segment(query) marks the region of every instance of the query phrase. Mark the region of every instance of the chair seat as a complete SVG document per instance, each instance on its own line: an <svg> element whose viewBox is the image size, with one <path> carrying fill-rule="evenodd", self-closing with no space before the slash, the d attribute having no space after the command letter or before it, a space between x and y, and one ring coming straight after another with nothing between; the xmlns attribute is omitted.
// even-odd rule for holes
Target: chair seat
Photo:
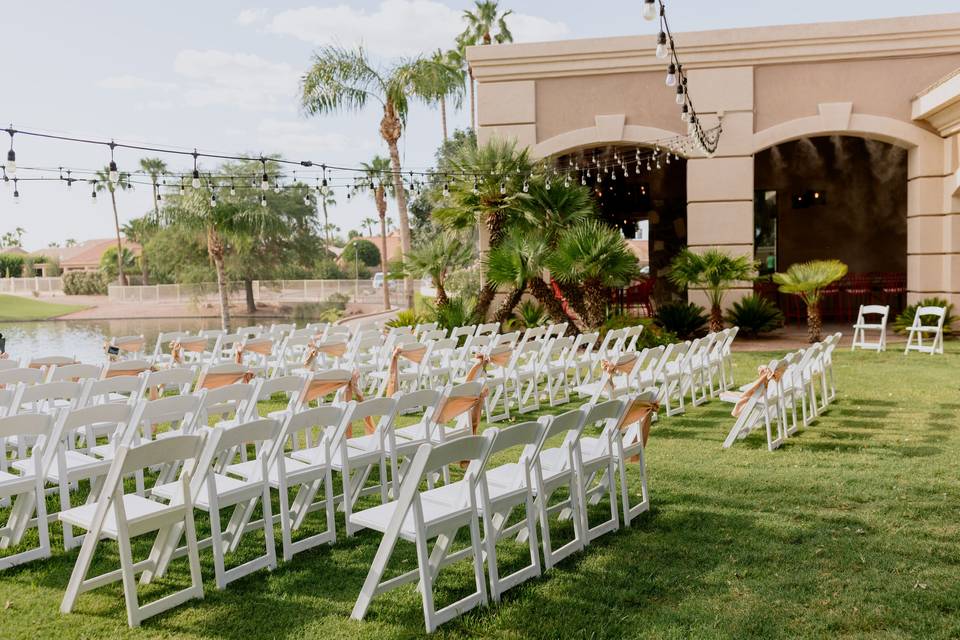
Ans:
<svg viewBox="0 0 960 640"><path fill-rule="evenodd" d="M253 488L259 491L260 483L253 482L217 473L213 474L216 494L224 506L229 506L231 497L239 495L248 495ZM180 483L176 481L153 487L151 494L170 500L180 492ZM209 496L207 490L201 490L194 504L205 509L209 508Z"/></svg>
<svg viewBox="0 0 960 640"><path fill-rule="evenodd" d="M75 479L103 475L109 470L110 462L73 450L66 450L64 456L68 479ZM23 473L32 473L35 464L32 459L15 460L11 465ZM57 464L53 464L47 474L46 479L54 483L59 483L61 470Z"/></svg>
<svg viewBox="0 0 960 640"><path fill-rule="evenodd" d="M412 441L428 441L428 434L426 424L422 421L412 425L395 429L395 434L398 439Z"/></svg>
<svg viewBox="0 0 960 640"><path fill-rule="evenodd" d="M169 510L171 506L144 498L135 494L123 494L123 503L125 514L132 533L137 530L136 525L138 521L145 520ZM94 502L58 512L58 518L62 522L88 530L92 527L93 520L98 504ZM102 533L110 537L116 537L117 529L115 512L112 508L107 512L104 522Z"/></svg>
<svg viewBox="0 0 960 640"><path fill-rule="evenodd" d="M858 329L879 330L884 329L884 324L874 324L864 323L862 324L858 323L853 325L853 329Z"/></svg>
<svg viewBox="0 0 960 640"><path fill-rule="evenodd" d="M607 459L609 455L604 449L604 441L600 438L581 437L580 442L581 454L584 465L587 465Z"/></svg>
<svg viewBox="0 0 960 640"><path fill-rule="evenodd" d="M559 448L543 450L540 455L540 460L543 477L544 480L548 482L552 479L562 476L571 472L565 452Z"/></svg>
<svg viewBox="0 0 960 640"><path fill-rule="evenodd" d="M245 479L249 479L255 476L261 463L255 459L244 462L230 465L224 470L229 474L235 475ZM284 466L288 476L294 475L302 471L313 468L316 465L310 463L284 456ZM278 467L274 464L268 471L268 479L271 485L275 487L279 485Z"/></svg>
<svg viewBox="0 0 960 640"><path fill-rule="evenodd" d="M458 488L457 483L421 493L421 502L424 520L429 537L432 533L431 528L436 525L442 525L454 520L461 520L469 517L471 512L470 507L453 506L444 500L444 495L449 495L450 487ZM396 511L397 502L394 501L380 505L352 514L350 518L351 523L358 526L378 531L385 532ZM400 536L407 540L412 541L416 539L416 534L412 510L405 517L401 526ZM446 490L431 500L431 493L441 489Z"/></svg>
<svg viewBox="0 0 960 640"><path fill-rule="evenodd" d="M18 475L0 471L0 495L5 497L19 494L32 490L35 485L34 475L32 471Z"/></svg>

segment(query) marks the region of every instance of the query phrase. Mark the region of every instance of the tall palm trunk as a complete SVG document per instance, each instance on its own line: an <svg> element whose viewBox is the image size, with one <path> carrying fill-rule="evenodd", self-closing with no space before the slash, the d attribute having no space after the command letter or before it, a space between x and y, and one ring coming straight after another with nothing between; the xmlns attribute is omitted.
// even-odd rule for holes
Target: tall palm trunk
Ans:
<svg viewBox="0 0 960 640"><path fill-rule="evenodd" d="M507 296L500 304L494 316L494 320L502 324L511 317L515 308L522 298L524 290L519 287L514 287Z"/></svg>
<svg viewBox="0 0 960 640"><path fill-rule="evenodd" d="M553 321L557 323L568 322L568 333L577 334L579 331L573 318L566 313L561 303L556 297L546 283L541 278L537 277L531 279L527 285L530 292L545 309Z"/></svg>
<svg viewBox="0 0 960 640"><path fill-rule="evenodd" d="M822 321L818 302L807 305L808 339L808 343L816 343L821 341L822 337Z"/></svg>
<svg viewBox="0 0 960 640"><path fill-rule="evenodd" d="M710 311L709 328L710 331L716 333L722 331L724 327L722 309L719 303L712 303Z"/></svg>
<svg viewBox="0 0 960 640"><path fill-rule="evenodd" d="M475 91L474 76L472 68L468 66L469 85L470 95L470 109L471 129L476 131L476 106Z"/></svg>
<svg viewBox="0 0 960 640"><path fill-rule="evenodd" d="M381 121L381 135L388 145L391 162L393 184L396 198L401 240L401 260L411 252L411 241L406 199L406 194L403 187L400 158L397 144L402 131L402 124L396 113L393 103L388 101L384 108L384 115ZM408 277L405 281L406 303L409 309L414 307L414 295L412 279Z"/></svg>
<svg viewBox="0 0 960 640"><path fill-rule="evenodd" d="M115 225L115 229L117 245L117 255L118 277L118 281L121 286L126 286L127 283L123 268L123 263L122 244L116 200L115 196L115 192L111 184L110 193Z"/></svg>
<svg viewBox="0 0 960 640"><path fill-rule="evenodd" d="M250 278L244 278L245 299L246 303L246 309L249 314L254 314L256 311L256 306L253 285L253 280Z"/></svg>
<svg viewBox="0 0 960 640"><path fill-rule="evenodd" d="M563 283L555 281L559 287L563 297L582 322L581 329L588 321L588 315L582 290L578 285L571 283Z"/></svg>
<svg viewBox="0 0 960 640"><path fill-rule="evenodd" d="M221 328L228 333L230 332L230 316L226 277L224 263L224 249L222 241L216 231L213 227L208 227L207 232L207 238L208 252L216 270L218 291L220 301L221 319Z"/></svg>
<svg viewBox="0 0 960 640"><path fill-rule="evenodd" d="M602 283L595 279L589 279L584 282L584 292L587 315L586 321L592 329L597 329L603 324L606 316L607 288L602 285Z"/></svg>
<svg viewBox="0 0 960 640"><path fill-rule="evenodd" d="M445 143L448 139L447 117L446 108L446 101L444 95L440 95L439 100L442 128L443 140Z"/></svg>
<svg viewBox="0 0 960 640"><path fill-rule="evenodd" d="M329 252L329 248L331 241L326 198L326 194L321 193L322 210L324 218L324 235L325 239L324 248L324 258L327 258L327 252Z"/></svg>
<svg viewBox="0 0 960 640"><path fill-rule="evenodd" d="M391 307L389 287L389 283L387 279L387 268L388 260L386 235L387 237L386 222L386 202L383 187L378 188L376 195L376 200L380 223L381 241L381 271L383 275L383 288L384 310L389 311Z"/></svg>
<svg viewBox="0 0 960 640"><path fill-rule="evenodd" d="M440 309L448 304L449 300L445 290L444 281L441 279L435 279L433 283L437 291L435 302L436 308Z"/></svg>

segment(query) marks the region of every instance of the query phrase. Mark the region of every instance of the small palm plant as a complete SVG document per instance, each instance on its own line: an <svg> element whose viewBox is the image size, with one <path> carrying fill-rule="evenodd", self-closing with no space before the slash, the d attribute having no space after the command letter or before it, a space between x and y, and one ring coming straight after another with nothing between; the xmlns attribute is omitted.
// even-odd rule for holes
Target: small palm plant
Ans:
<svg viewBox="0 0 960 640"><path fill-rule="evenodd" d="M437 291L436 304L438 309L447 305L448 299L445 288L446 279L449 273L466 265L473 257L473 248L471 243L458 233L443 231L414 249L403 258L402 269L405 276L418 278L429 277Z"/></svg>
<svg viewBox="0 0 960 640"><path fill-rule="evenodd" d="M710 317L709 328L713 333L723 330L722 302L725 294L736 282L753 279L754 265L746 256L732 256L722 250L708 249L701 254L685 249L674 258L670 268L669 279L679 287L705 290L710 306Z"/></svg>
<svg viewBox="0 0 960 640"><path fill-rule="evenodd" d="M516 309L515 317L522 326L528 328L537 327L546 324L550 318L543 306L531 300L527 300L520 303Z"/></svg>
<svg viewBox="0 0 960 640"><path fill-rule="evenodd" d="M609 288L626 286L641 274L636 256L626 244L619 231L597 220L590 219L583 221L560 234L556 247L547 260L547 265L555 279L562 283L580 283L583 288L587 316L586 321L592 329L600 327L606 319L606 305Z"/></svg>
<svg viewBox="0 0 960 640"><path fill-rule="evenodd" d="M822 336L822 322L820 314L819 303L824 289L832 283L844 277L847 273L848 269L847 265L838 260L817 260L791 265L785 273L774 273L773 278L774 282L778 284L780 292L798 295L807 306L808 331L808 338L810 343L819 342Z"/></svg>

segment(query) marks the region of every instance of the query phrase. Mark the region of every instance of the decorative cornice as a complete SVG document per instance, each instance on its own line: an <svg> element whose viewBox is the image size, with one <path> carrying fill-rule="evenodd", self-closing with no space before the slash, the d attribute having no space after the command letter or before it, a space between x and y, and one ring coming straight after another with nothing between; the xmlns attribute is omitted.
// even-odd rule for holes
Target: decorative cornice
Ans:
<svg viewBox="0 0 960 640"><path fill-rule="evenodd" d="M960 53L960 13L889 19L719 30L674 34L686 69L781 64L786 63L916 57ZM657 39L651 35L470 47L466 53L478 82L634 72L661 71L664 64L652 55Z"/></svg>

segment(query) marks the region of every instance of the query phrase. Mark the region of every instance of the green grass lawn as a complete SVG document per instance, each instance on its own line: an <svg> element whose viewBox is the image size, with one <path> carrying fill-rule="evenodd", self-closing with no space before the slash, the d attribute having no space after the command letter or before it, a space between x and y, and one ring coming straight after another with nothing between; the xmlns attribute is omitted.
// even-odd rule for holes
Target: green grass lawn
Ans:
<svg viewBox="0 0 960 640"><path fill-rule="evenodd" d="M949 342L946 356L840 352L835 356L839 399L819 421L770 454L760 431L725 452L720 445L732 422L729 406L715 401L654 425L647 453L653 508L627 529L604 536L550 572L507 593L502 604L475 610L440 628L438 638L955 638L960 636L960 437L958 433L960 345ZM140 630L127 630L120 583L81 595L75 614L61 615L57 610L77 553L62 551L59 526L53 528L54 557L0 573L0 638L207 638L249 640L256 638L407 638L423 636L422 608L413 584L376 598L364 623L348 617L381 537L370 531L346 539L341 526L337 544L297 555L271 573L259 572L216 592L210 551L202 552L206 596L148 621ZM438 606L463 592L472 578L471 570L463 563L442 572ZM771 354L736 355L738 382L744 382ZM148 593L187 584L184 560ZM412 545L400 542L395 568L415 567ZM103 544L97 571L116 567L115 546ZM263 536L249 535L240 552L247 560L257 553ZM505 562L522 561L524 548L510 543L504 547Z"/></svg>
<svg viewBox="0 0 960 640"><path fill-rule="evenodd" d="M88 308L82 305L73 305L54 303L18 296L0 294L0 320L9 322L16 321L46 320Z"/></svg>

